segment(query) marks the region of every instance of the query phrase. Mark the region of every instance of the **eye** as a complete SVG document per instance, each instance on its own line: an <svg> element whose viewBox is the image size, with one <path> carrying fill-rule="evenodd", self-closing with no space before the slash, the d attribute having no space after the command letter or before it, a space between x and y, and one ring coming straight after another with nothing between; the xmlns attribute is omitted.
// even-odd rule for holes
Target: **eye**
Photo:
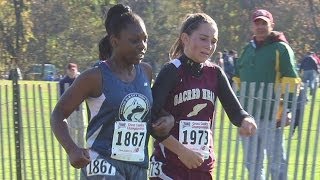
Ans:
<svg viewBox="0 0 320 180"><path fill-rule="evenodd" d="M142 36L137 36L129 39L131 43L136 44L143 42L146 43L148 40L148 36L144 35Z"/></svg>
<svg viewBox="0 0 320 180"><path fill-rule="evenodd" d="M147 42L148 40L148 36L145 36L143 39L144 42Z"/></svg>
<svg viewBox="0 0 320 180"><path fill-rule="evenodd" d="M129 42L132 42L134 44L139 43L139 38L133 38L129 40L131 41Z"/></svg>
<svg viewBox="0 0 320 180"><path fill-rule="evenodd" d="M211 42L211 44L216 44L217 43L217 39L212 39Z"/></svg>

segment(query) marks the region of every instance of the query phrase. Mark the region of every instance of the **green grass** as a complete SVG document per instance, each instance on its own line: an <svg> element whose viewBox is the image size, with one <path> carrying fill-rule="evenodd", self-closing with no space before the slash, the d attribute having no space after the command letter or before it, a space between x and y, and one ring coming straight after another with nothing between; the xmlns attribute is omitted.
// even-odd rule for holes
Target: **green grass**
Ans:
<svg viewBox="0 0 320 180"><path fill-rule="evenodd" d="M22 125L22 157L24 157L22 163L22 175L23 179L74 179L78 172L68 164L67 158L66 154L52 134L49 121L50 114L56 103L58 98L57 85L55 82L27 81L20 81ZM311 179L312 163L315 163L315 177L320 178L320 155L313 159L314 150L317 146L317 154L320 154L320 150L319 143L315 144L316 136L320 135L315 133L318 125L320 94L319 89L313 111L310 109L311 101L307 104L304 116L304 121L302 129L301 138L298 138L298 133L296 132L292 139L290 144L289 167L288 171L289 179L293 179L295 172L297 173L297 179L302 179L304 166L306 166L306 174L305 179ZM240 179L244 169L245 180L248 172L243 168L243 160L241 143L237 139L237 131L236 127L232 126L227 117L221 110L221 105L218 106L214 140L216 159L214 173L215 179L232 179L235 170L236 179ZM12 88L11 81L0 80L0 159L0 179L17 179L16 174L16 160L14 138L14 130ZM288 137L289 130L286 127L286 137ZM152 143L149 143L149 149L152 150ZM309 121L310 111L313 116ZM306 143L309 137L309 144ZM297 145L300 141L300 147ZM311 128L309 129L309 122ZM305 160L307 164L304 164Z"/></svg>

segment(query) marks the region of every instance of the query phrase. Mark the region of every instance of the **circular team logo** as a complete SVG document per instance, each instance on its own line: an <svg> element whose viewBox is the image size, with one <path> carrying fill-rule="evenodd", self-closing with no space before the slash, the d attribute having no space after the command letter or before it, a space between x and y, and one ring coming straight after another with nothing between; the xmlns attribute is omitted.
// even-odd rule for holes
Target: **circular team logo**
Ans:
<svg viewBox="0 0 320 180"><path fill-rule="evenodd" d="M139 93L131 93L124 97L124 98L120 106L119 115L120 120L125 121L131 121L138 122L142 122L147 114L150 108L150 105L148 100L147 97Z"/></svg>

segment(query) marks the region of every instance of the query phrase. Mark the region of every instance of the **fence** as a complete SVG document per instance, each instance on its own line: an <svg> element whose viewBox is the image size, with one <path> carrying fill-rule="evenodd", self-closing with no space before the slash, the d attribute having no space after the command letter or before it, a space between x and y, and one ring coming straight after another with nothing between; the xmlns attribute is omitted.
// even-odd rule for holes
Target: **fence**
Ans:
<svg viewBox="0 0 320 180"><path fill-rule="evenodd" d="M22 81L18 83L4 80L0 82L0 179L79 179L79 171L71 167L68 162L66 154L53 135L50 128L50 114L59 97L58 85L56 82ZM255 84L242 84L240 90L235 89L238 93L239 99L248 111L253 114L259 126L263 128L263 123L269 122L268 119L276 119L278 106L286 106L291 103L292 120L298 119L297 127L294 131L294 121L289 127L284 127L286 110L282 112L282 119L281 123L282 127L277 128L282 132L287 152L286 157L288 161L288 179L300 180L301 179L320 179L319 139L320 119L320 93L316 92L311 96L305 93L299 98L294 98L288 102L289 96L287 92L283 97L283 101L280 101L280 89L276 89L276 94L270 93L274 91L273 85L263 85L255 87ZM243 147L247 144L243 144L237 132L237 128L230 123L220 104L217 102L217 110L215 114L214 133L214 147L216 156L216 160L214 174L215 179L248 179L248 170L245 168ZM82 119L82 123L74 125L70 130L74 133L73 138L76 139L79 145L83 145L83 133L87 122L85 106L81 106L79 111L74 113L75 119ZM264 162L267 179L271 177L270 173L271 169L270 163ZM266 134L263 142L276 138L270 134ZM247 167L254 169L259 163L254 161ZM275 129L276 124L272 123L269 129ZM260 128L257 131L261 131L264 129ZM254 143L254 149L257 145ZM249 87L249 91L245 90ZM251 154L254 156L258 154Z"/></svg>

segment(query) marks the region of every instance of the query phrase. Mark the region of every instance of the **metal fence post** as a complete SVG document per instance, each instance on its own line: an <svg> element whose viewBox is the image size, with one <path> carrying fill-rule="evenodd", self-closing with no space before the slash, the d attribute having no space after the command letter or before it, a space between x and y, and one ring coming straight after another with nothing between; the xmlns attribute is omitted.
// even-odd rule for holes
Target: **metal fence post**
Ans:
<svg viewBox="0 0 320 180"><path fill-rule="evenodd" d="M12 75L13 95L13 107L14 127L15 142L16 158L16 172L17 178L18 180L22 179L22 175L21 158L21 118L20 97L20 94L18 82L19 77L18 76L18 72L17 68L15 68L11 70Z"/></svg>

